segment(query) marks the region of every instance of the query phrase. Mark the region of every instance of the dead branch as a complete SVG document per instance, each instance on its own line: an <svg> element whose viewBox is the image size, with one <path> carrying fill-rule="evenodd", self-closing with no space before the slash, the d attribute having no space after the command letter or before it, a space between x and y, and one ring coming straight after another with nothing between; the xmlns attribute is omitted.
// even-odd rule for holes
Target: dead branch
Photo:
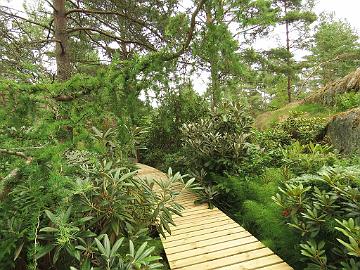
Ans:
<svg viewBox="0 0 360 270"><path fill-rule="evenodd" d="M27 164L31 163L32 159L32 157L28 156L24 153L19 151L16 151L5 149L0 148L0 154L4 154L17 156L22 158L26 160L26 164Z"/></svg>

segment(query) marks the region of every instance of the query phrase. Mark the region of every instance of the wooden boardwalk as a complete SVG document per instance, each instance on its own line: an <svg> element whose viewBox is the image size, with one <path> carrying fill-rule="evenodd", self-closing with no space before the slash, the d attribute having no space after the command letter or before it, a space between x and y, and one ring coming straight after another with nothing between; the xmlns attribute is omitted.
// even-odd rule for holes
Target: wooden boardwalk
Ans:
<svg viewBox="0 0 360 270"><path fill-rule="evenodd" d="M247 269L270 270L290 270L292 268L243 228L218 209L208 209L207 204L194 206L194 201L196 197L192 192L186 192L177 198L177 202L185 207L182 217L176 216L174 218L176 226L171 226L172 234L167 234L166 239L162 237L162 241L169 264L172 270L205 270L209 269L226 270L243 270ZM151 167L145 165L139 164L140 169L138 175L139 177L154 178L160 178L166 180L166 175L159 171Z"/></svg>

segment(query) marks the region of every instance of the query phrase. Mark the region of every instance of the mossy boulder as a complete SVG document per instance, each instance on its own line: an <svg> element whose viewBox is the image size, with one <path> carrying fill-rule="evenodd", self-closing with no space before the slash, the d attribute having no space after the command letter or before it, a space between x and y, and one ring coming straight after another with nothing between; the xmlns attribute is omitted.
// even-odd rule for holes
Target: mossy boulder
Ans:
<svg viewBox="0 0 360 270"><path fill-rule="evenodd" d="M335 115L329 123L327 127L327 134L333 146L337 149L342 153L347 154L360 154L360 107L354 109Z"/></svg>

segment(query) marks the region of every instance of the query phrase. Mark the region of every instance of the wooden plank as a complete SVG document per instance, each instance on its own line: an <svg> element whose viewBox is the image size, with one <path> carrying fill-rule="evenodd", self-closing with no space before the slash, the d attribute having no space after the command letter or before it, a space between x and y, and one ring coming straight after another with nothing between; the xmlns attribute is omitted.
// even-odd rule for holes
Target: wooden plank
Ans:
<svg viewBox="0 0 360 270"><path fill-rule="evenodd" d="M198 206L193 202L195 201L190 201L184 202L176 200L174 200L174 202L179 204L185 208L185 209L190 206Z"/></svg>
<svg viewBox="0 0 360 270"><path fill-rule="evenodd" d="M182 228L171 227L172 233L171 235L175 235L175 234L191 232L209 228L212 227L216 227L221 225L232 224L237 223L230 219L226 219L224 220L218 220L215 222L211 223L210 227L209 224L205 224L184 228L180 229Z"/></svg>
<svg viewBox="0 0 360 270"><path fill-rule="evenodd" d="M177 226L173 227L175 226L170 227L173 232L172 236L179 235L177 234L182 234L184 229L186 229L188 233L189 231L190 233L189 228L193 231L192 229L200 230L205 229L209 229L214 227L218 227L218 223L222 221L228 221L229 218L226 216L222 216L218 215L220 216L206 217L202 217L196 218L192 223L191 220L186 221L183 223L177 222ZM226 223L229 224L237 224L237 223L233 221L234 222ZM244 229L240 226L236 226L238 227L242 229ZM204 228L204 225L209 225L207 226ZM197 228L200 227L201 225L201 229Z"/></svg>
<svg viewBox="0 0 360 270"><path fill-rule="evenodd" d="M197 236L192 237L190 238L186 238L180 239L176 241L163 242L164 247L173 247L187 244L215 238L225 236L233 235L239 233L246 231L240 227L239 227L227 230L223 230L211 233L212 234L204 234Z"/></svg>
<svg viewBox="0 0 360 270"><path fill-rule="evenodd" d="M195 202L197 198L195 197L191 199L187 198L175 198L174 201L179 204L188 205L195 205Z"/></svg>
<svg viewBox="0 0 360 270"><path fill-rule="evenodd" d="M189 206L198 206L193 202L196 200L191 200L187 201L183 202L185 201L180 201L175 199L174 202L181 205L185 208L187 208Z"/></svg>
<svg viewBox="0 0 360 270"><path fill-rule="evenodd" d="M186 205L190 205L188 206L193 205L197 206L196 205L196 203L195 205L194 200L185 200L183 201L176 198L175 199L174 201L179 204Z"/></svg>
<svg viewBox="0 0 360 270"><path fill-rule="evenodd" d="M174 269L178 268L182 268L190 265L197 264L217 259L229 257L229 256L242 253L251 251L263 248L265 246L264 245L257 241L255 242L244 245L237 246L230 248L207 253L178 260L172 260L172 265Z"/></svg>
<svg viewBox="0 0 360 270"><path fill-rule="evenodd" d="M246 245L250 243L254 243L255 242L260 243L256 238L250 235L250 236L225 242L223 243L219 243L209 246L207 246L191 250L187 250L182 252L178 252L173 254L171 254L171 259L175 261L177 260L199 255L228 249L233 247Z"/></svg>
<svg viewBox="0 0 360 270"><path fill-rule="evenodd" d="M220 268L216 268L219 270L235 270L244 269L248 270L257 269L261 268L266 269L272 265L282 262L282 259L276 255L269 255L271 256L266 256L236 264ZM186 270L188 270L187 267Z"/></svg>
<svg viewBox="0 0 360 270"><path fill-rule="evenodd" d="M232 235L227 235L216 238L208 239L205 240L192 243L191 242L180 246L171 247L165 245L166 250L166 254L170 254L179 252L191 249L195 249L206 246L213 245L220 242L224 242L236 239L247 237L252 235L246 231L240 233Z"/></svg>
<svg viewBox="0 0 360 270"><path fill-rule="evenodd" d="M190 234L196 232L200 232L200 234L203 234L202 231L206 229L209 229L221 227L229 225L230 226L239 225L231 220L223 220L221 221L217 221L213 223L211 223L211 226L206 225L193 226L176 231L175 233L173 230L171 235L166 232L165 233L166 238L164 240L172 238L174 236L176 236L184 234ZM174 229L175 227L171 226L170 228Z"/></svg>
<svg viewBox="0 0 360 270"><path fill-rule="evenodd" d="M235 223L235 222L224 217L224 218L212 220L209 221L211 222L200 224L195 224L191 226L187 226L183 227L179 226L171 227L172 233L173 231L172 235L176 235L174 234L189 232L203 229L217 226L221 224L231 224Z"/></svg>
<svg viewBox="0 0 360 270"><path fill-rule="evenodd" d="M182 216L174 216L173 220L174 219L177 219L186 220L190 218L208 216L221 215L225 215L224 213L217 209L210 211L209 210L206 206L206 209L205 207L203 208L199 208L195 210L196 209L190 209L194 211L189 211L186 209L181 212Z"/></svg>
<svg viewBox="0 0 360 270"><path fill-rule="evenodd" d="M190 205L190 203L187 205L182 205L185 209L184 208L183 212L190 212L197 211L199 209L209 209L207 204L196 205L192 203Z"/></svg>
<svg viewBox="0 0 360 270"><path fill-rule="evenodd" d="M230 224L224 225L208 228L204 229L182 234L177 234L163 240L163 241L167 242L174 241L181 239L193 237L204 234L212 233L217 231L224 230L232 229L238 227L238 224L234 223Z"/></svg>
<svg viewBox="0 0 360 270"><path fill-rule="evenodd" d="M214 209L210 210L206 207L202 208L197 208L192 210L194 211L186 211L186 209L183 211L181 213L183 217L188 216L195 216L201 213L207 213L211 214L213 212L219 211L218 209Z"/></svg>
<svg viewBox="0 0 360 270"><path fill-rule="evenodd" d="M206 216L201 216L184 220L180 219L178 219L174 220L176 226L172 228L176 229L180 229L184 227L202 225L200 224L212 223L216 221L224 220L228 219L228 217L224 215L204 215Z"/></svg>
<svg viewBox="0 0 360 270"><path fill-rule="evenodd" d="M184 193L187 191L183 191L182 193L178 195L175 199L182 200L184 200L189 199L187 200L197 199L197 196L195 194L191 193Z"/></svg>
<svg viewBox="0 0 360 270"><path fill-rule="evenodd" d="M205 262L187 266L182 268L175 268L173 267L171 262L170 261L170 265L172 269L197 270L202 269L200 270L221 269L228 269L223 267L230 265L238 264L242 266L241 262L245 262L251 260L252 260L273 254L271 250L267 248L260 248L262 249L258 249L251 251L239 254L224 257L219 259L211 260Z"/></svg>
<svg viewBox="0 0 360 270"><path fill-rule="evenodd" d="M205 223L210 220L216 219L220 220L224 219L228 219L229 218L225 215L220 213L200 213L200 214L192 216L186 216L182 219L183 218L177 218L173 220L178 223L176 223L176 228L181 228L183 224L189 224L189 222L192 226L197 225L203 224L205 221Z"/></svg>
<svg viewBox="0 0 360 270"><path fill-rule="evenodd" d="M186 192L186 191L184 192L176 198L180 199L197 199L197 197L194 193Z"/></svg>
<svg viewBox="0 0 360 270"><path fill-rule="evenodd" d="M280 262L282 263L278 263L273 265L271 265L259 268L256 269L258 270L292 270L293 268L289 266L289 265L284 262Z"/></svg>
<svg viewBox="0 0 360 270"><path fill-rule="evenodd" d="M195 207L206 206L208 210L209 208L207 203L195 204L195 202L193 201L189 201L187 202L182 203L187 206L197 206Z"/></svg>
<svg viewBox="0 0 360 270"><path fill-rule="evenodd" d="M190 223L194 224L204 219L217 218L224 217L228 218L225 214L220 211L206 212L202 212L194 214L189 214L181 216L175 216L173 219L176 224L177 222L177 225L181 224Z"/></svg>

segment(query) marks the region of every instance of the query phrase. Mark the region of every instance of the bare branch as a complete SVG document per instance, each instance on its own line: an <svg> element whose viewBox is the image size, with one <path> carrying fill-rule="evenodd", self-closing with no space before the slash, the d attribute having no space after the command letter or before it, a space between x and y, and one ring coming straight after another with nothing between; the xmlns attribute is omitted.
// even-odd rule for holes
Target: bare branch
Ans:
<svg viewBox="0 0 360 270"><path fill-rule="evenodd" d="M4 199L10 191L8 185L14 178L18 177L20 170L19 168L15 168L6 176L2 179L1 178L0 185L0 201Z"/></svg>
<svg viewBox="0 0 360 270"><path fill-rule="evenodd" d="M47 2L49 6L55 11L57 11L57 10L54 6L49 0L45 0L46 4Z"/></svg>
<svg viewBox="0 0 360 270"><path fill-rule="evenodd" d="M254 30L260 27L257 25L250 27L246 29L241 29L243 30L236 32L237 33L233 34L233 38L234 38L241 34L247 33L249 31Z"/></svg>
<svg viewBox="0 0 360 270"><path fill-rule="evenodd" d="M0 181L0 200L1 200L7 196L7 195L10 191L10 189L8 185L13 179L18 177L20 172L20 168L15 168L6 176ZM29 156L22 152L5 149L0 149L0 154L12 155L17 156L26 160L25 164L29 165L32 162L33 158Z"/></svg>
<svg viewBox="0 0 360 270"><path fill-rule="evenodd" d="M54 22L54 19L52 19L49 24L49 28L52 29L52 26ZM48 31L47 39L49 39L50 38L51 30Z"/></svg>
<svg viewBox="0 0 360 270"><path fill-rule="evenodd" d="M70 0L67 0L68 2L72 4L75 8L80 8L79 5L78 5L74 2Z"/></svg>
<svg viewBox="0 0 360 270"><path fill-rule="evenodd" d="M25 159L27 164L28 164L32 161L32 157L27 156L26 154L22 152L16 151L5 149L0 148L0 154L4 154L17 156L22 158Z"/></svg>
<svg viewBox="0 0 360 270"><path fill-rule="evenodd" d="M313 68L312 72L306 77L300 87L300 91L304 90L306 85L310 80L315 73L322 67L327 64L338 61L340 61L352 58L357 56L359 54L355 53L345 53L341 54L336 56L336 57L320 63L314 67Z"/></svg>
<svg viewBox="0 0 360 270"><path fill-rule="evenodd" d="M92 35L88 31L84 30L84 32L89 38L89 39L105 51L109 50L108 49L107 47L102 44L98 41L94 39ZM81 23L74 18L71 18L71 20L73 20L77 25L81 27Z"/></svg>

